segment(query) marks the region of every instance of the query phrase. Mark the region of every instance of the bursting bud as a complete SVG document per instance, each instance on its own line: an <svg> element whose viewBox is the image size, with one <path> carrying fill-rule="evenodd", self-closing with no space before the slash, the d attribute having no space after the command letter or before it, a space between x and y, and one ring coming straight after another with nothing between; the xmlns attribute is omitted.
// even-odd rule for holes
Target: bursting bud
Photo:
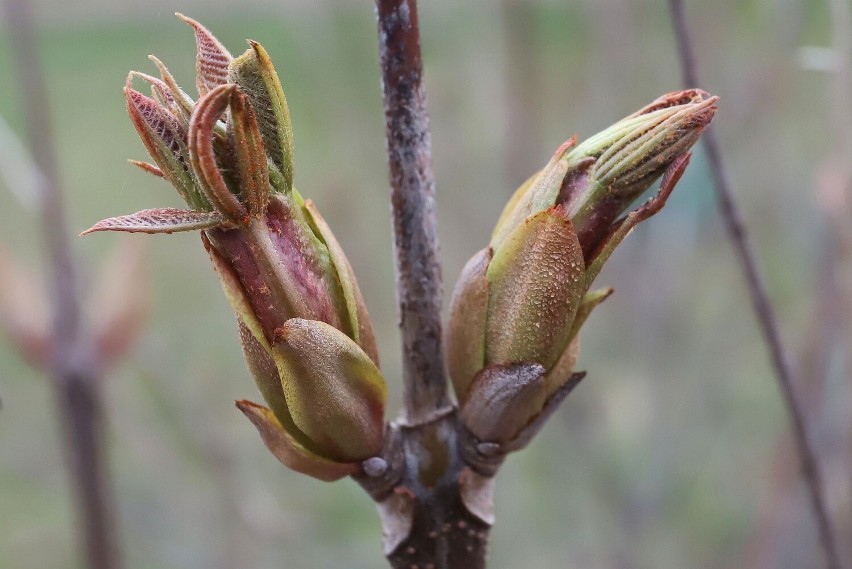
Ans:
<svg viewBox="0 0 852 569"><path fill-rule="evenodd" d="M197 51L196 70L197 101L181 89L163 63L151 55L160 72L160 78L131 71L124 91L131 119L155 163L132 162L143 169L170 182L188 205L188 209L160 208L103 220L85 232L106 231L157 233L198 230L238 321L240 336L250 371L268 407L241 400L236 404L257 428L270 451L288 467L323 480L333 480L358 471L361 462L380 453L383 440L386 387L378 366L378 356L372 326L350 265L338 242L310 199L305 201L293 185L293 146L289 111L281 84L265 49L251 40L249 49L236 59L204 26L179 14L195 31ZM141 79L151 86L151 97L132 88L133 79Z"/></svg>
<svg viewBox="0 0 852 569"><path fill-rule="evenodd" d="M519 449L530 440L529 429L540 426L538 419L552 412L547 406L562 400L580 377L573 373L579 351L579 330L594 307L611 295L612 288L589 292L589 288L614 249L636 225L661 209L686 167L692 147L715 114L717 98L695 89L667 94L577 146L575 137L560 146L547 164L520 187L507 204L493 232L489 246L478 253L465 266L454 291L447 334L449 370L467 429L480 441L499 444L505 451ZM635 201L662 176L658 194L638 208L624 215Z"/></svg>

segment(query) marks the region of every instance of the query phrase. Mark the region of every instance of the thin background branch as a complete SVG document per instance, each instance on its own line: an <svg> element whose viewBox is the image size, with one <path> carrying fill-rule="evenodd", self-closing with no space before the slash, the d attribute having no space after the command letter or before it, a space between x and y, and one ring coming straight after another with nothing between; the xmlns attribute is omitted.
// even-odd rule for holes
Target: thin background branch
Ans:
<svg viewBox="0 0 852 569"><path fill-rule="evenodd" d="M834 397L831 379L834 372L832 365L841 348L849 345L849 334L844 334L844 328L851 330L852 289L848 285L852 259L849 218L852 213L852 170L848 158L852 153L852 94L850 81L850 56L852 52L850 6L846 0L831 0L833 47L801 46L788 42L782 47L791 57L795 56L803 69L812 73L826 73L832 88L827 90L827 107L831 109L832 139L826 141L829 149L816 170L815 195L818 208L824 220L819 247L818 271L813 287L814 308L804 335L805 340L798 357L799 399L803 404L809 424L819 420L835 434L845 418L832 411L826 403ZM763 499L759 517L743 559L733 567L774 569L781 566L801 525L794 490L797 483L795 444L789 432L777 443L769 488ZM837 456L844 451L830 442L832 437L822 436L822 446L816 440L824 465L825 483L829 488L851 483L845 461L852 457L849 451L845 459ZM835 535L850 535L852 528L851 491L832 501ZM852 543L839 542L841 562L849 562ZM847 441L852 443L852 432L846 432Z"/></svg>
<svg viewBox="0 0 852 569"><path fill-rule="evenodd" d="M78 504L84 550L90 569L116 569L120 566L119 553L114 534L115 524L103 446L102 412L98 387L99 367L92 340L83 330L81 305L74 257L70 246L57 160L48 110L47 89L39 56L32 4L29 0L4 0L8 31L17 66L17 76L29 139L30 151L41 173L39 199L40 221L51 266L49 282L52 310L51 360L50 365L66 442L67 458L72 474Z"/></svg>
<svg viewBox="0 0 852 569"><path fill-rule="evenodd" d="M835 67L831 92L831 122L834 127L833 156L828 157L823 167L818 188L820 200L833 234L834 244L832 270L845 332L841 343L846 347L845 376L848 380L852 371L852 295L852 192L852 105L852 9L846 0L830 0ZM840 535L849 535L852 530L852 477L852 430L847 435L845 469L841 473L847 484L846 500L841 509ZM848 560L852 554L852 540L846 540L845 551ZM847 387L852 396L852 386L847 382Z"/></svg>
<svg viewBox="0 0 852 569"><path fill-rule="evenodd" d="M803 410L796 396L791 365L778 328L775 315L748 239L746 229L734 197L728 173L724 165L719 144L712 126L704 132L704 142L722 216L748 285L751 301L770 354L776 377L790 418L803 475L807 486L821 546L829 569L841 569L839 557L823 492L822 479L814 451L810 443ZM697 74L697 66L682 0L669 0L685 85L689 87L700 85Z"/></svg>

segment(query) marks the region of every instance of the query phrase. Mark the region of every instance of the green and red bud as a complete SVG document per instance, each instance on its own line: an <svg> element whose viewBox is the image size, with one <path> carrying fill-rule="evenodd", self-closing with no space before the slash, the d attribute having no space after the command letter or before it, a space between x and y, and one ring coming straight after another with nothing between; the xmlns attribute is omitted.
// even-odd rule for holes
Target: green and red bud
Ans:
<svg viewBox="0 0 852 569"><path fill-rule="evenodd" d="M547 412L549 402L570 383L579 351L579 331L592 309L611 294L611 289L587 292L605 261L633 227L661 209L689 161L689 152L716 111L716 99L697 89L668 94L577 146L575 137L560 146L545 167L522 185L507 204L493 232L489 247L476 254L466 265L454 291L447 334L449 371L462 409L462 417L469 430L482 442L493 442L514 450L526 439L523 430ZM658 196L625 216L624 212L662 175Z"/></svg>
<svg viewBox="0 0 852 569"><path fill-rule="evenodd" d="M584 250L588 255L598 246L612 224L640 196L680 157L688 153L715 114L717 97L712 97L700 90L690 90L664 95L650 105L602 132L600 139L587 141L573 150L567 159L577 164L592 158L596 161L590 166L588 183L576 185L561 197L584 246Z"/></svg>
<svg viewBox="0 0 852 569"><path fill-rule="evenodd" d="M196 80L199 97L196 102L183 92L163 64L154 58L162 79L131 72L125 92L129 114L156 165L137 163L144 169L171 182L190 209L160 208L103 220L84 233L106 230L153 233L202 230L202 240L237 316L245 358L269 409L243 401L237 405L252 420L272 453L291 468L328 481L358 470L360 462L381 452L385 390L370 319L350 265L336 239L312 203L303 199L293 186L292 129L283 89L266 51L254 41L243 55L234 59L210 32L194 20L178 15L195 29L197 49ZM136 76L151 84L151 98L133 89L130 82Z"/></svg>
<svg viewBox="0 0 852 569"><path fill-rule="evenodd" d="M664 95L645 107L578 145L574 137L560 146L546 166L522 185L506 206L493 233L491 246L496 248L523 219L532 214L556 205L565 207L587 255L598 245L612 223L669 168L678 157L687 154L715 113L717 98L699 90L693 89Z"/></svg>

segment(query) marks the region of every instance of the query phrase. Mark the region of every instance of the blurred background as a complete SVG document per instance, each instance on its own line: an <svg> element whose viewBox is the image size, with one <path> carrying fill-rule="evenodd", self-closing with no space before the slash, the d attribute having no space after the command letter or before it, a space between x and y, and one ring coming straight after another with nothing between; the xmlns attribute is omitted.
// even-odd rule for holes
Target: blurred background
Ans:
<svg viewBox="0 0 852 569"><path fill-rule="evenodd" d="M628 238L597 281L617 290L584 328L580 367L590 374L528 450L509 459L498 480L491 568L797 568L822 566L812 519L788 439L788 424L737 264L720 222L704 155L700 149L666 209ZM318 0L146 0L38 0L35 7L64 188L74 234L102 218L150 207L182 205L171 186L126 164L126 158L148 159L126 115L121 90L129 68L155 73L146 55L156 53L189 90L193 83L194 43L191 30L171 15L177 9L207 25L234 54L252 37L268 48L285 85L295 130L297 187L323 211L353 264L377 330L393 417L401 397L384 136L373 3ZM383 567L378 519L368 496L349 479L329 486L285 470L263 447L254 429L232 405L235 398L259 399L240 352L235 322L196 234L130 237L145 242L152 285L144 330L129 357L104 379L109 449L121 544L128 569ZM849 185L850 39L848 0L720 0L686 2L705 89L721 96L716 127L786 341L790 345L844 555L852 564L852 398L849 361L852 333L852 247ZM546 162L554 148L573 134L587 137L664 93L682 87L667 5L663 0L432 1L419 5L431 121L446 296L465 261L485 244L501 209L515 187ZM7 342L0 341L0 567L14 569L79 568L73 508L52 388ZM0 182L0 242L33 269L45 265L39 223L8 183ZM15 64L5 22L0 34L0 115L19 137L27 136ZM118 236L101 234L75 240L86 290Z"/></svg>

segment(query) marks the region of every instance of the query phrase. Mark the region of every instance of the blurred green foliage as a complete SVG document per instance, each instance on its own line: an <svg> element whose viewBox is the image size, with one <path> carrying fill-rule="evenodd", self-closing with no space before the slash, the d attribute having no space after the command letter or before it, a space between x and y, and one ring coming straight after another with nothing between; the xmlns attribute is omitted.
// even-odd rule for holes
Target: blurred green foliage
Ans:
<svg viewBox="0 0 852 569"><path fill-rule="evenodd" d="M528 451L511 457L499 478L491 558L493 568L741 567L764 501L770 498L773 459L787 425L738 271L716 213L708 171L700 149L665 211L637 231L615 255L597 282L617 290L585 326L580 364L590 375ZM369 2L302 1L215 3L67 3L40 1L42 43L56 136L73 229L81 230L104 217L179 202L166 183L136 170L124 160L146 156L126 116L121 91L128 69L154 71L144 56L155 52L184 84L191 84L194 46L191 31L170 14L176 8L206 24L236 54L248 36L264 43L279 70L290 104L295 132L297 188L316 202L351 258L377 330L393 415L400 399L400 362L395 312L383 124L373 8ZM128 566L134 569L382 567L378 520L368 497L350 480L328 486L287 471L274 461L232 401L258 397L238 348L236 325L196 235L147 237L154 290L146 331L131 359L107 380L111 460ZM522 46L525 84L513 86L505 40L514 9L483 0L461 3L445 0L420 4L447 294L466 259L486 243L492 226L510 192L571 134L588 135L681 84L665 1L627 0L521 3L534 22ZM722 97L716 123L786 337L797 350L805 345L823 241L813 188L820 161L831 151L828 75L799 68L795 50L804 45L830 45L830 20L822 1L724 1L687 3L707 90ZM74 522L50 385L0 342L0 568L75 568ZM23 259L41 263L40 235L32 217L5 190L0 199L0 239ZM782 567L816 566L815 540L803 497L795 487ZM25 132L9 45L0 35L0 112L23 137ZM89 277L116 237L101 235L73 241ZM825 399L844 390L842 372L835 364ZM514 111L528 117L529 129L517 134L507 126ZM821 440L834 436L843 425L826 419L817 433ZM514 153L527 157L525 171L509 171ZM510 102L510 88L523 96Z"/></svg>

